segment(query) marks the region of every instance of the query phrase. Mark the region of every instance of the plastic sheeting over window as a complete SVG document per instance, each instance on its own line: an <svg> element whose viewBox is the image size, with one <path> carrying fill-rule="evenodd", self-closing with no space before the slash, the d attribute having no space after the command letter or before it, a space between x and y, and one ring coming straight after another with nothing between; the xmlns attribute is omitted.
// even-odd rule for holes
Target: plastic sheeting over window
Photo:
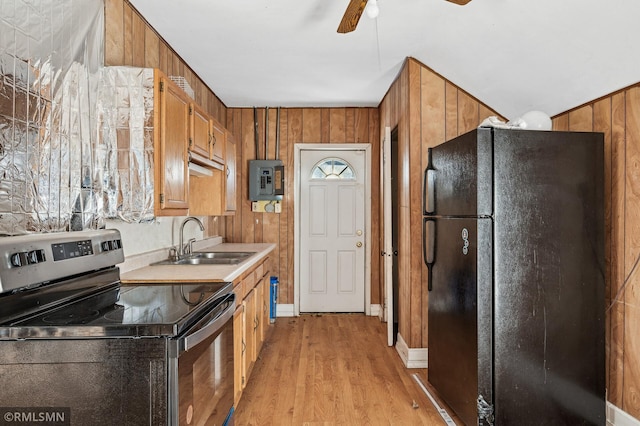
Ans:
<svg viewBox="0 0 640 426"><path fill-rule="evenodd" d="M103 172L96 167L105 163L96 160L95 155L105 155L94 150L97 136L96 115L96 101L103 62L104 30L104 5L102 0L41 0L35 1L3 0L0 18L0 234L14 234L95 228L102 226L104 221Z"/></svg>

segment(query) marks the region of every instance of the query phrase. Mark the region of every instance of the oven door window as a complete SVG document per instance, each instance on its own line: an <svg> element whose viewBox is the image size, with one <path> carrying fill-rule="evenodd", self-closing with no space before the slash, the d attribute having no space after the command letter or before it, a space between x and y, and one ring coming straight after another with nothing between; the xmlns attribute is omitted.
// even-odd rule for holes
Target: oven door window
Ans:
<svg viewBox="0 0 640 426"><path fill-rule="evenodd" d="M178 362L178 385L179 425L224 425L233 407L234 364L233 359L233 326L232 321L227 321L217 334L211 336L189 350L179 355Z"/></svg>

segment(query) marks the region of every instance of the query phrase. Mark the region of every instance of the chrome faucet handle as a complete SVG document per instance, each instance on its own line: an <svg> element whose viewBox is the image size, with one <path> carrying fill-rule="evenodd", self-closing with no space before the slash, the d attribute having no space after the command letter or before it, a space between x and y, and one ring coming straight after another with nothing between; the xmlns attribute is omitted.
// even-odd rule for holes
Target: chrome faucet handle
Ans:
<svg viewBox="0 0 640 426"><path fill-rule="evenodd" d="M169 259L174 260L174 261L178 259L179 255L178 257L177 247L173 246L169 249Z"/></svg>
<svg viewBox="0 0 640 426"><path fill-rule="evenodd" d="M190 238L187 243L186 245L185 243L184 250L185 254L192 254L193 252L193 244L196 240L196 238Z"/></svg>

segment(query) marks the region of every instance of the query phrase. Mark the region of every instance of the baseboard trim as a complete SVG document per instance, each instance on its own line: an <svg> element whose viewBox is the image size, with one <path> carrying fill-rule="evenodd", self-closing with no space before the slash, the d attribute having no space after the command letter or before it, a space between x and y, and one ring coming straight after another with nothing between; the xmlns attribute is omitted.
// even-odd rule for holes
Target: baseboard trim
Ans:
<svg viewBox="0 0 640 426"><path fill-rule="evenodd" d="M428 368L428 348L409 348L402 336L398 333L395 347L401 358L406 368Z"/></svg>
<svg viewBox="0 0 640 426"><path fill-rule="evenodd" d="M640 426L640 421L621 409L611 403L607 401L606 407L606 411L607 425L618 426Z"/></svg>
<svg viewBox="0 0 640 426"><path fill-rule="evenodd" d="M371 304L370 307L370 316L376 316L381 317L380 312L381 314L381 305L379 304Z"/></svg>
<svg viewBox="0 0 640 426"><path fill-rule="evenodd" d="M292 304L276 304L276 317L294 317L294 305Z"/></svg>
<svg viewBox="0 0 640 426"><path fill-rule="evenodd" d="M276 317L294 317L294 304L276 304ZM381 305L377 304L371 304L370 307L370 316L380 316L381 309Z"/></svg>

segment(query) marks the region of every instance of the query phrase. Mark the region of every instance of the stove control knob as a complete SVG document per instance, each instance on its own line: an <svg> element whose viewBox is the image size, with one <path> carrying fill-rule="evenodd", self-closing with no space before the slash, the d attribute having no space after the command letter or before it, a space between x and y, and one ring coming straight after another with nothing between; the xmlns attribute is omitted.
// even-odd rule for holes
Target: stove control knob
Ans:
<svg viewBox="0 0 640 426"><path fill-rule="evenodd" d="M26 260L26 253L22 252L20 253L15 253L10 256L10 261L12 266L16 267L20 267L27 263Z"/></svg>
<svg viewBox="0 0 640 426"><path fill-rule="evenodd" d="M36 264L45 261L44 251L42 250L35 250L28 252L26 255L26 259L28 264Z"/></svg>

